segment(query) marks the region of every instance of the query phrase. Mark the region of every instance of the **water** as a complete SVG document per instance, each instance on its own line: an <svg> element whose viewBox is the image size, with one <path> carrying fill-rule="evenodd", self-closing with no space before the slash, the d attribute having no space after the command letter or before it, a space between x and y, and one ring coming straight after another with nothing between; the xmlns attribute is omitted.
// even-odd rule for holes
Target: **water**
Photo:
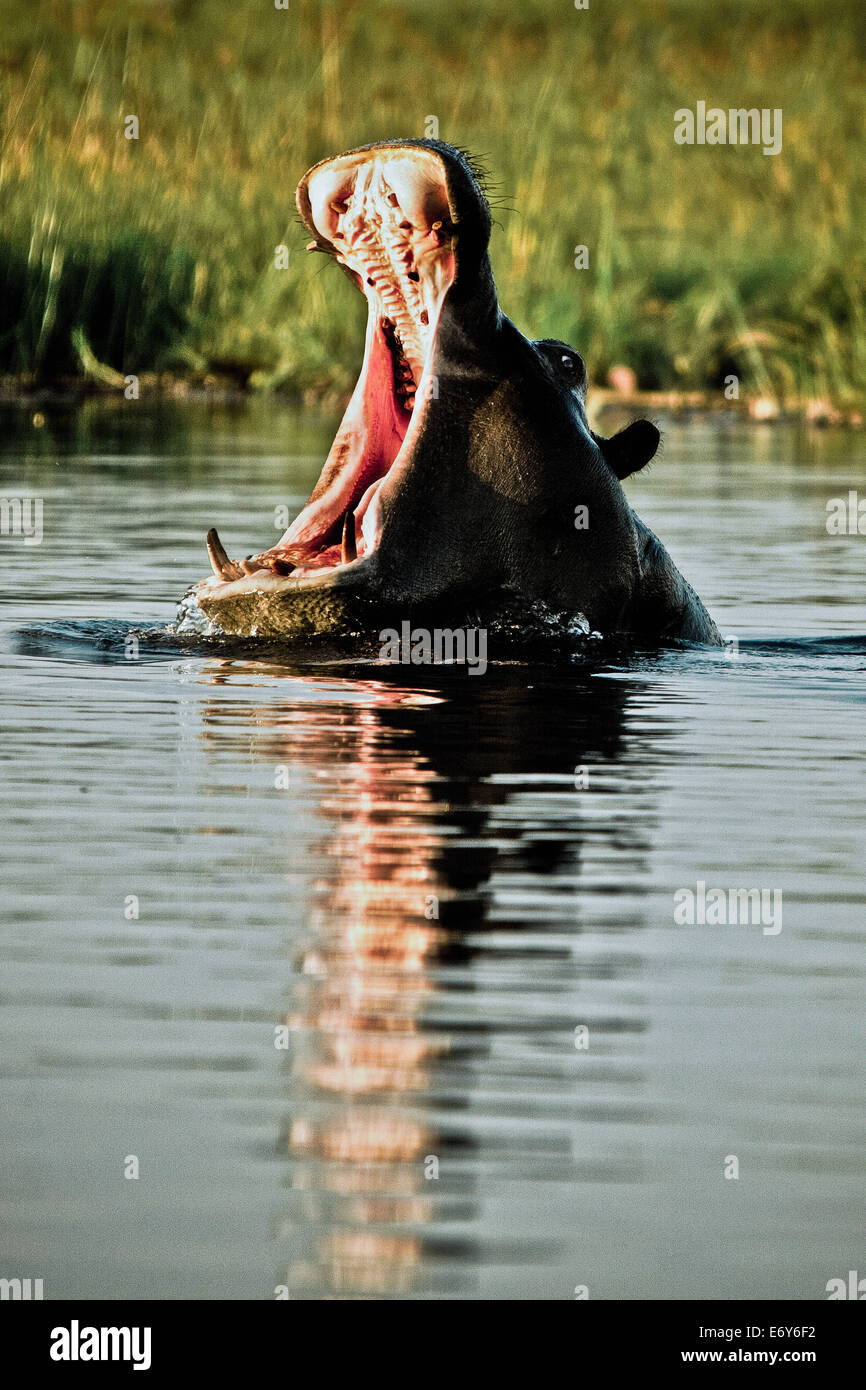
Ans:
<svg viewBox="0 0 866 1390"><path fill-rule="evenodd" d="M2 1276L44 1278L46 1297L271 1299L280 1286L296 1297L570 1298L584 1284L593 1298L822 1298L828 1279L866 1268L864 1241L864 711L866 538L827 536L825 502L865 483L862 435L670 424L663 458L628 489L729 635L729 650L609 656L599 662L491 665L482 679L448 668L390 668L302 650L278 659L143 640L137 661L124 658L129 629L169 624L178 595L206 570L203 533L215 523L234 554L275 540L274 507L305 500L329 440L327 424L280 411L137 405L50 414L41 429L24 412L4 412L0 493L44 498L44 543L3 537L0 664L5 794L0 1040ZM677 925L673 894L698 884L780 891L783 925Z"/></svg>

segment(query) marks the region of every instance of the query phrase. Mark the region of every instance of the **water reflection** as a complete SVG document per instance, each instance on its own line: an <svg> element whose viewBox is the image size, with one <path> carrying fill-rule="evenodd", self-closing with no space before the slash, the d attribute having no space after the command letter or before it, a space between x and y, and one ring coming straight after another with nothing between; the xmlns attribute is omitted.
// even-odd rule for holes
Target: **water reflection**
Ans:
<svg viewBox="0 0 866 1390"><path fill-rule="evenodd" d="M335 427L259 402L242 414L190 405L177 413L142 401L120 411L96 403L42 428L3 416L4 491L45 498L44 545L7 545L0 666L7 802L4 881L0 1170L9 1199L2 1214L5 1272L44 1278L50 1298L266 1298L287 1281L295 1295L569 1298L579 1282L601 1298L813 1298L860 1259L854 1238L863 1204L863 943L862 537L828 537L825 506L863 474L862 437L677 425L656 468L628 480L629 496L741 647L736 661L678 652L654 664L615 660L594 676L570 665L493 667L479 681L341 665L339 652L303 668L210 658L163 635L127 660L127 632L170 623L178 594L204 572L203 533L212 524L240 551L273 532L275 503L297 510L313 486ZM671 894L698 881L779 886L785 893L784 932L682 931L671 922ZM116 1157L139 1152L145 1179L118 1189ZM743 1182L724 1181L726 1154L744 1155ZM274 1050L273 1027L289 1023L289 1051ZM590 767L590 791L575 793L573 769ZM574 1026L589 1025L590 1051L575 1050ZM122 915L128 893L141 898L140 921ZM290 766L290 788L274 788L275 767Z"/></svg>
<svg viewBox="0 0 866 1390"><path fill-rule="evenodd" d="M558 1243L550 1233L479 1237L482 1180L486 1197L523 1182L565 1184L636 1177L640 1164L634 1145L600 1137L597 1129L639 1109L640 1071L612 1051L616 1033L639 1036L645 1022L633 1006L616 1005L616 982L635 975L635 952L606 951L603 941L642 922L643 904L628 884L642 872L653 816L647 793L631 788L644 814L598 816L598 799L628 772L627 709L639 701L640 687L587 677L576 680L568 712L558 691L500 672L479 692L455 672L421 688L380 680L360 683L367 702L349 711L327 698L298 707L297 695L248 708L253 757L304 782L303 804L309 805L312 786L324 832L308 853L318 871L307 921L289 932L295 967L285 1019L291 1041L287 1109L278 1144L287 1162L287 1203L279 1225L290 1297L466 1296L483 1264L550 1260ZM222 731L236 737L237 709L214 699L204 710L205 741L218 753ZM586 767L597 781L592 812L574 786L576 767ZM592 1061L575 1050L574 1029L581 1022L593 1028ZM600 999L576 1000L592 980L605 980ZM576 945L588 927L595 931L589 950ZM214 663L208 677L220 682L227 669ZM287 863L297 872L295 847L287 847ZM611 888L619 892L620 910L611 910ZM540 750L539 723L549 734Z"/></svg>

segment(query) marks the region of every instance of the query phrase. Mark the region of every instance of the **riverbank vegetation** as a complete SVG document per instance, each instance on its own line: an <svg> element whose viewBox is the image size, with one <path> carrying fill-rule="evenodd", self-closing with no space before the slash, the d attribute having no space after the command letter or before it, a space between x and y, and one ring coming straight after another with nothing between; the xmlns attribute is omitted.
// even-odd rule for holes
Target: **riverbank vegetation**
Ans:
<svg viewBox="0 0 866 1390"><path fill-rule="evenodd" d="M308 255L292 197L297 179L312 161L355 144L431 131L476 153L488 169L496 222L491 251L503 308L528 334L566 338L581 349L597 382L624 365L642 390L719 390L733 373L743 393L768 398L824 399L857 409L866 397L864 178L866 15L860 0L714 0L641 0L580 10L562 0L290 0L284 11L269 0L29 0L0 0L0 72L3 88L0 170L0 374L29 384L79 376L158 372L281 390L306 398L344 392L359 366L365 306L334 266ZM759 146L685 146L674 143L674 112L702 101L723 108L782 109L783 150L768 157Z"/></svg>

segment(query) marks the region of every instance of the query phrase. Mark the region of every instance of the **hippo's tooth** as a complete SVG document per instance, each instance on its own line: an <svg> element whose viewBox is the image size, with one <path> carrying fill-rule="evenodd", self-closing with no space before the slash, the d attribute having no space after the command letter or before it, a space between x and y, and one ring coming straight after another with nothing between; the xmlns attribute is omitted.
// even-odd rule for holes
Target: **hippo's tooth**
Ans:
<svg viewBox="0 0 866 1390"><path fill-rule="evenodd" d="M355 513L350 509L345 513L341 549L341 562L345 564L356 559L357 555L355 528Z"/></svg>
<svg viewBox="0 0 866 1390"><path fill-rule="evenodd" d="M231 561L220 540L216 529L212 528L207 534L206 541L209 557L215 574L218 578L228 581L241 578L244 573L240 566Z"/></svg>

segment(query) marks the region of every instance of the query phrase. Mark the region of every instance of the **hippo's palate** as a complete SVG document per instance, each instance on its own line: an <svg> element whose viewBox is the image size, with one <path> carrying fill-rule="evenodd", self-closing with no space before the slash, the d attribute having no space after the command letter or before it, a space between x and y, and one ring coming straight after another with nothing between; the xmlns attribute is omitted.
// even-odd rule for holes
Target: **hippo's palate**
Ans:
<svg viewBox="0 0 866 1390"><path fill-rule="evenodd" d="M263 569L300 578L361 560L376 548L386 518L388 482L398 476L436 389L433 367L436 335L443 303L454 278L453 222L441 163L430 151L413 147L380 148L330 160L313 169L299 190L299 206L316 239L310 246L334 256L367 297L368 317L363 368L318 482L308 502L274 548L240 563L225 565L223 548L208 545L216 575L228 580Z"/></svg>

